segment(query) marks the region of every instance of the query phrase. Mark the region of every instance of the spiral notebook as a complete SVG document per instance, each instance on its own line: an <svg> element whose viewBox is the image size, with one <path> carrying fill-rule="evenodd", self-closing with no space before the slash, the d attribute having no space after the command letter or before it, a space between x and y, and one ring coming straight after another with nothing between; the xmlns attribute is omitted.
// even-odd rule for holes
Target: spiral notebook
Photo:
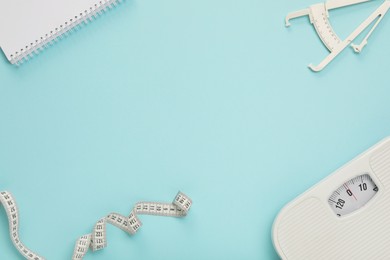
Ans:
<svg viewBox="0 0 390 260"><path fill-rule="evenodd" d="M49 45L52 41L69 32L78 25L91 21L108 8L114 7L120 0L23 0L0 0L0 47L9 61L13 64L19 64L33 56Z"/></svg>

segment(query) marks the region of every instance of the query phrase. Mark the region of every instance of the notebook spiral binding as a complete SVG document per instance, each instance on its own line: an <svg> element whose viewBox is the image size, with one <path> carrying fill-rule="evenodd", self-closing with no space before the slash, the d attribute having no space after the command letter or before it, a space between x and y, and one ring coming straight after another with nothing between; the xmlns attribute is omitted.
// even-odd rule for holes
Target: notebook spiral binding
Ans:
<svg viewBox="0 0 390 260"><path fill-rule="evenodd" d="M15 65L19 65L33 57L38 54L43 50L48 47L55 41L59 38L63 39L63 36L69 34L74 29L78 26L83 24L87 24L95 19L108 9L112 9L114 7L118 4L122 2L122 0L102 0L97 2L87 10L82 11L78 14L63 23L46 34L37 39L33 42L11 55L10 62Z"/></svg>

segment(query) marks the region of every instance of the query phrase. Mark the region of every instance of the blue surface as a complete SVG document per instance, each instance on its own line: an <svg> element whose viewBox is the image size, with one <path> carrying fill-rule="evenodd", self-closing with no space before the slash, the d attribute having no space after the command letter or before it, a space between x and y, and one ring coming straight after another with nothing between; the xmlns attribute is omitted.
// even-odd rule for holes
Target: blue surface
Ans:
<svg viewBox="0 0 390 260"><path fill-rule="evenodd" d="M19 68L12 66L3 58L0 62L0 190L10 190L17 199L21 215L21 239L31 248L50 259L70 259L76 238L91 231L96 220L113 211L127 215L138 200L171 201L179 189L191 196L195 204L185 220L147 216L142 218L144 225L138 234L132 238L114 227L108 227L108 247L102 251L88 254L87 259L278 259L271 242L271 230L274 217L285 204L336 169L390 133L390 87L388 81L390 49L389 17L378 27L363 53L356 55L349 48L324 71L318 74L310 72L305 66L311 62L318 63L327 53L306 18L295 20L291 29L284 28L283 17L289 12L307 7L316 1L262 1L248 0L148 1L128 0L122 5L58 43ZM332 21L339 35L345 36L381 3L375 2L332 12ZM0 259L16 259L20 257L9 241L4 210L0 210Z"/></svg>

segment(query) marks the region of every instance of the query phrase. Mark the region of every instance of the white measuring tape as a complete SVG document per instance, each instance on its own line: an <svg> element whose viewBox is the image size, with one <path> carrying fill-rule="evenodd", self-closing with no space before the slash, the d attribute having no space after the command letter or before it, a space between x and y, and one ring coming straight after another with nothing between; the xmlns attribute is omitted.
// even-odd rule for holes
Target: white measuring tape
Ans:
<svg viewBox="0 0 390 260"><path fill-rule="evenodd" d="M90 248L94 251L101 250L107 246L106 231L106 223L109 223L132 235L134 235L142 225L141 221L139 220L138 215L154 215L159 216L182 217L186 216L192 204L192 200L188 196L179 191L172 203L148 202L138 202L127 217L117 213L112 213L98 221L94 227L92 233L83 236L78 239L75 246L72 260L79 260L83 258ZM19 218L17 206L10 192L4 191L0 193L0 202L4 207L8 216L10 235L12 241L17 250L28 260L43 260L45 259L32 251L28 248L20 241L18 232L19 224Z"/></svg>
<svg viewBox="0 0 390 260"><path fill-rule="evenodd" d="M13 243L16 248L26 259L33 260L43 260L44 258L33 252L29 249L20 241L18 232L19 226L19 219L17 206L11 194L6 191L2 191L4 192L0 192L0 201L4 208L7 214L9 225L10 236Z"/></svg>

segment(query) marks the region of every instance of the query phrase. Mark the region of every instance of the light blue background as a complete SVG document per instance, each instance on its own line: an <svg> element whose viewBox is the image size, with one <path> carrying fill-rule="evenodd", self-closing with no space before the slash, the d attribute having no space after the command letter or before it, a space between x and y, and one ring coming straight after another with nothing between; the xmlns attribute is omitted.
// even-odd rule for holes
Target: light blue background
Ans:
<svg viewBox="0 0 390 260"><path fill-rule="evenodd" d="M58 43L19 68L12 66L3 57L0 63L0 190L10 190L17 199L21 215L21 238L28 246L49 259L70 259L75 241L78 237L89 232L98 219L113 211L127 215L138 200L171 201L179 189L191 196L194 203L188 218L182 219L142 216L144 226L134 238L113 227L108 227L108 247L102 251L88 254L87 259L279 259L272 246L271 235L272 222L277 213L285 204L342 165L390 133L390 94L389 77L390 37L388 16L380 25L362 54L356 55L349 48L323 72L316 74L305 68L309 62L318 63L327 53L306 18L295 20L289 29L284 28L283 19L288 12L307 7L316 1L203 0L193 1L171 0L164 1L128 0L122 5ZM332 12L332 23L343 38L379 5L379 1ZM0 210L0 259L20 259L9 239L4 210Z"/></svg>

